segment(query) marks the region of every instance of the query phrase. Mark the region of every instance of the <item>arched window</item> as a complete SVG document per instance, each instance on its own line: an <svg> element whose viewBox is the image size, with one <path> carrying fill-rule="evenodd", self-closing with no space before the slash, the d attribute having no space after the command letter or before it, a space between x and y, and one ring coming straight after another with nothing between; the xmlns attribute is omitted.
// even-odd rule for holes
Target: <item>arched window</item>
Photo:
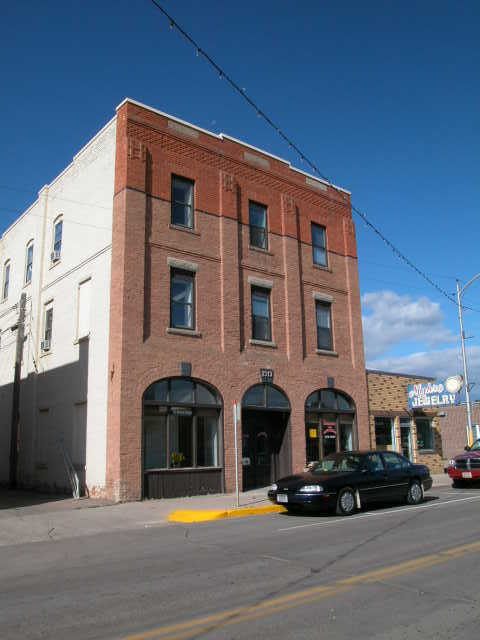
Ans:
<svg viewBox="0 0 480 640"><path fill-rule="evenodd" d="M156 470L190 469L212 467L219 467L219 421L222 402L220 395L212 386L188 377L162 379L154 383L145 391L143 400L144 444L144 468L146 473Z"/></svg>
<svg viewBox="0 0 480 640"><path fill-rule="evenodd" d="M3 274L2 295L2 300L6 300L8 297L9 288L10 274L10 260L7 260L4 264Z"/></svg>
<svg viewBox="0 0 480 640"><path fill-rule="evenodd" d="M286 410L290 410L290 403L284 392L270 384L258 384L251 387L244 395L242 401L242 409L251 409Z"/></svg>
<svg viewBox="0 0 480 640"><path fill-rule="evenodd" d="M305 418L306 440L307 463L319 460L331 453L354 449L358 440L356 429L356 411L354 402L349 396L337 390L331 388L316 390L307 397L305 405Z"/></svg>
<svg viewBox="0 0 480 640"><path fill-rule="evenodd" d="M51 256L51 262L53 263L58 262L61 258L62 245L63 229L63 216L59 216L54 222L53 229L52 249Z"/></svg>
<svg viewBox="0 0 480 640"><path fill-rule="evenodd" d="M27 243L26 250L25 273L25 284L29 284L32 280L33 270L33 261L34 243L32 239Z"/></svg>

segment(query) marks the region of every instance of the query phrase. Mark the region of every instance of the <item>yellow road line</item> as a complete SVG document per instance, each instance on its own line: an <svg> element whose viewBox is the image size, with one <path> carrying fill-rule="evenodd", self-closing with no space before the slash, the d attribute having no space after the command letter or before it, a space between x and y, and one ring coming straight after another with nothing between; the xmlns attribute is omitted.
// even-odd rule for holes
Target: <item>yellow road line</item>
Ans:
<svg viewBox="0 0 480 640"><path fill-rule="evenodd" d="M199 633L204 632L213 627L217 628L239 623L271 615L276 612L311 603L332 596L350 591L364 583L370 583L415 572L421 569L440 565L471 553L480 553L480 542L474 542L392 565L340 580L328 586L319 586L269 599L254 605L232 609L188 621L156 628L148 631L126 636L125 640L147 640L151 639L174 640L183 640Z"/></svg>

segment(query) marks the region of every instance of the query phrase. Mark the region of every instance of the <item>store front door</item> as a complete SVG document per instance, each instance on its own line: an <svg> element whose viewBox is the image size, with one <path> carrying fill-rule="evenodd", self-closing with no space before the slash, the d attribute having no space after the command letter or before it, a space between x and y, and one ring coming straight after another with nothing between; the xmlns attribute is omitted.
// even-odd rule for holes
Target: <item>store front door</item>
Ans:
<svg viewBox="0 0 480 640"><path fill-rule="evenodd" d="M410 420L400 419L400 441L401 453L407 458L412 461L411 433Z"/></svg>
<svg viewBox="0 0 480 640"><path fill-rule="evenodd" d="M243 487L244 491L267 486L280 476L290 473L290 456L288 430L290 411L290 406L287 398L281 391L269 385L255 385L245 395L242 402L242 457Z"/></svg>

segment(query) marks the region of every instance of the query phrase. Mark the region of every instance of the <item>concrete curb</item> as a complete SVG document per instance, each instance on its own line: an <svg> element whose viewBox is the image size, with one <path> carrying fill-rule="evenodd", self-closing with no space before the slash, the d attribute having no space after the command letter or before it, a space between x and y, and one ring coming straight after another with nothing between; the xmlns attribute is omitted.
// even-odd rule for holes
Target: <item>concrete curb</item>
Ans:
<svg viewBox="0 0 480 640"><path fill-rule="evenodd" d="M281 513L286 512L285 508L279 505L273 505L269 506L240 508L238 509L218 510L178 510L171 513L168 517L168 521L182 523L192 523L231 518L235 518L265 515L273 513Z"/></svg>

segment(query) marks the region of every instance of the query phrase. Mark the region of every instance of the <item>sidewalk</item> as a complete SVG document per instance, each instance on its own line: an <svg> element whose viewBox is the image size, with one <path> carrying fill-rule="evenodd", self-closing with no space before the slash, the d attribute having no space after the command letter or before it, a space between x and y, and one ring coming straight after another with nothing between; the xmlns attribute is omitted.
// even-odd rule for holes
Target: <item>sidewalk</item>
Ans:
<svg viewBox="0 0 480 640"><path fill-rule="evenodd" d="M226 510L235 508L235 494L218 494L175 499L155 500L117 504L104 500L83 498L79 500L57 496L37 494L33 492L11 491L0 489L0 546L57 540L100 533L153 527L172 526L168 521L168 516L175 510ZM264 507L270 505L267 496L267 488L241 493L240 498L240 507ZM433 475L433 488L450 485L451 481L446 474Z"/></svg>

